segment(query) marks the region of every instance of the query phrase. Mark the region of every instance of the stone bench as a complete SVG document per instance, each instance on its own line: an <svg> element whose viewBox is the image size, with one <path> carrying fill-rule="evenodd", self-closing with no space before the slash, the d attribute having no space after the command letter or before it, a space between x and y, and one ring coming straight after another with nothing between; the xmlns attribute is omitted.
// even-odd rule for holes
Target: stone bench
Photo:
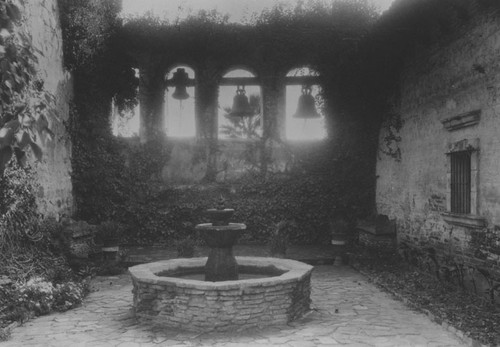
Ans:
<svg viewBox="0 0 500 347"><path fill-rule="evenodd" d="M395 220L391 220L385 215L378 215L373 221L359 221L356 227L359 235L359 243L369 248L390 250L396 248L397 241L396 224Z"/></svg>

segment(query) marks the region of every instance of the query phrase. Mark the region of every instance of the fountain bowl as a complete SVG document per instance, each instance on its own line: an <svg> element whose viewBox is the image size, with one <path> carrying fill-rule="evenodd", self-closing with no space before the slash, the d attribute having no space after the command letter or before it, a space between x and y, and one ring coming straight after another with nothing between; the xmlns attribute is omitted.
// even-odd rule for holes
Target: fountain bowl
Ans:
<svg viewBox="0 0 500 347"><path fill-rule="evenodd" d="M202 269L208 259L204 258L174 259L139 265L129 268L132 279L134 296L133 309L136 316L140 321L147 321L168 327L197 331L226 331L236 329L287 323L300 317L310 309L310 280L313 267L297 261L286 259L255 257L235 257L240 269L250 268L254 270L262 269L263 274L273 273L277 276L215 282L209 282L172 276Z"/></svg>
<svg viewBox="0 0 500 347"><path fill-rule="evenodd" d="M227 225L229 221L233 215L235 211L234 209L229 209L225 208L227 209L209 209L205 210L205 215L212 221L214 225Z"/></svg>
<svg viewBox="0 0 500 347"><path fill-rule="evenodd" d="M226 225L215 225L212 223L203 223L195 226L195 230L197 230L202 236L206 243L210 247L232 247L240 236L246 229L246 225L241 223L229 223Z"/></svg>

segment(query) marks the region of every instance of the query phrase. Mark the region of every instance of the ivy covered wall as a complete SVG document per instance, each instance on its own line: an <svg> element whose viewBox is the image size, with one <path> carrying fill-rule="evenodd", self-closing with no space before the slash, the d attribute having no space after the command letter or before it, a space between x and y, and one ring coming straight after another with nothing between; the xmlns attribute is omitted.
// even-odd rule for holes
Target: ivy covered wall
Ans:
<svg viewBox="0 0 500 347"><path fill-rule="evenodd" d="M65 65L74 75L74 95L68 129L73 143L72 160L72 179L76 210L74 217L96 223L110 219L122 222L128 227L127 240L134 242L153 242L184 237L192 231L191 223L201 218L200 212L224 192L240 211L241 217L250 226L252 240L264 240L280 219L297 219L301 222L293 240L303 242L327 242L329 218L342 212L353 220L369 214L373 206L375 177L374 164L378 120L382 103L369 93L374 88L377 68L368 63L370 54L360 48L366 33L376 18L371 10L351 1L339 2L339 7L324 12L324 7L298 8L290 12L277 9L264 13L251 27L229 24L215 13L200 13L181 23L181 29L145 18L121 26L119 1L79 1L59 0L63 33ZM249 170L235 180L228 180L207 191L203 185L180 191L168 180L161 180L165 173L164 166L175 156L168 138L156 133L160 121L154 112L160 105L157 79L171 66L180 62L193 66L205 91L198 95L198 124L202 124L201 135L192 152L192 160L205 161L204 174L205 182L213 182L223 168L214 156L219 149L214 143L213 121L218 80L229 67L244 65L254 70L267 90L264 100L264 109L268 112L263 139L255 144L255 158L248 161L256 170ZM330 140L309 148L280 145L276 100L280 79L290 69L307 64L320 72L322 86L325 94ZM112 137L109 124L110 106L113 98L120 108L134 105L139 98L144 105L152 104L143 117L143 131L153 135L144 143L132 143ZM281 154L291 165L283 170L275 170ZM135 97L136 87L145 84L154 87ZM268 190L275 193L266 199L255 193ZM140 79L135 78L133 67L142 67Z"/></svg>

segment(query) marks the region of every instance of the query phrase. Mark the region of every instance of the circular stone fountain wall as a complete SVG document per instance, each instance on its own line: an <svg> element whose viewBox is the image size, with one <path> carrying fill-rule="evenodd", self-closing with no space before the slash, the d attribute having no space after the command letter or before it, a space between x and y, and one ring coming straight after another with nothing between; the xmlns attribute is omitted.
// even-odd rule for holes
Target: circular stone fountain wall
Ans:
<svg viewBox="0 0 500 347"><path fill-rule="evenodd" d="M198 331L217 330L221 331L252 326L286 323L300 317L310 309L310 281L312 266L296 261L285 259L253 257L236 257L239 267L270 269L283 273L279 276L231 281L210 282L171 277L167 274L188 273L205 266L207 258L175 259L134 266L129 269L134 287L134 310L137 318L168 326Z"/></svg>

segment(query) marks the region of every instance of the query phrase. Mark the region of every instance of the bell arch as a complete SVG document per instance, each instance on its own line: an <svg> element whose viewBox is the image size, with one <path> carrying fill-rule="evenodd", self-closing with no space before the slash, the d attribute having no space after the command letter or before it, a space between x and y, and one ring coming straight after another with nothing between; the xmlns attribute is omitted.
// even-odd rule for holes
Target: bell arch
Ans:
<svg viewBox="0 0 500 347"><path fill-rule="evenodd" d="M165 78L166 84L164 108L166 133L168 137L176 137L183 138L196 136L195 93L196 95L195 85L196 75L195 70L186 64L177 64L171 66L167 71Z"/></svg>
<svg viewBox="0 0 500 347"><path fill-rule="evenodd" d="M219 89L218 124L218 136L222 139L237 139L258 140L262 135L262 94L260 84L258 78L253 70L243 66L234 66L226 70L222 77Z"/></svg>
<svg viewBox="0 0 500 347"><path fill-rule="evenodd" d="M289 70L286 76L286 85L285 98L286 102L285 111L285 135L287 140L321 140L327 137L327 133L325 121L323 92L321 86L318 81L319 72L307 66L302 66Z"/></svg>

